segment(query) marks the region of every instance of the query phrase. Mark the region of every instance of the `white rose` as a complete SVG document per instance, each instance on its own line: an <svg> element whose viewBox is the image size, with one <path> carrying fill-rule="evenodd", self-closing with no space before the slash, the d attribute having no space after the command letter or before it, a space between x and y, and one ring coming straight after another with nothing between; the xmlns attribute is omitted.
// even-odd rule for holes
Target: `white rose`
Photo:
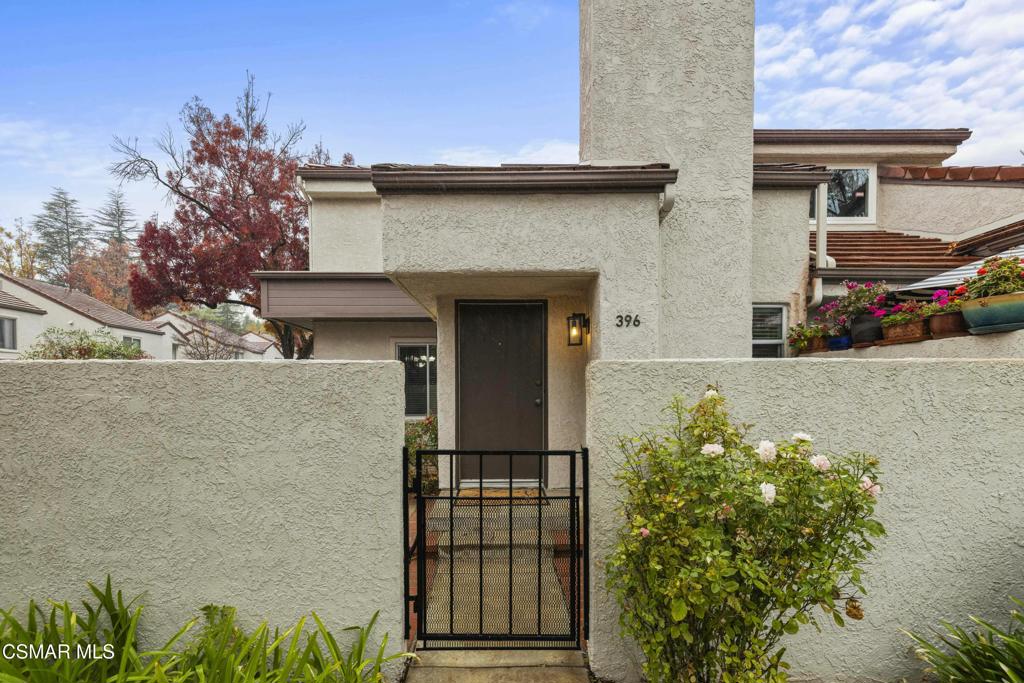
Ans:
<svg viewBox="0 0 1024 683"><path fill-rule="evenodd" d="M775 461L777 456L777 449L775 443L769 440L763 440L759 442L756 452L761 461L767 463Z"/></svg>
<svg viewBox="0 0 1024 683"><path fill-rule="evenodd" d="M792 438L794 441L807 442L812 442L813 440L811 436L802 432L798 432L793 434Z"/></svg>
<svg viewBox="0 0 1024 683"><path fill-rule="evenodd" d="M708 398L713 398L719 396L719 394L716 390L712 389L708 389L703 397Z"/></svg>
<svg viewBox="0 0 1024 683"><path fill-rule="evenodd" d="M724 447L719 444L710 443L704 444L700 452L705 455L722 455L725 451Z"/></svg>
<svg viewBox="0 0 1024 683"><path fill-rule="evenodd" d="M776 497L776 489L775 485L765 482L761 482L760 487L763 501L768 505L772 505Z"/></svg>
<svg viewBox="0 0 1024 683"><path fill-rule="evenodd" d="M831 463L827 457L823 455L814 455L809 460L810 464L820 471L824 472L830 469Z"/></svg>

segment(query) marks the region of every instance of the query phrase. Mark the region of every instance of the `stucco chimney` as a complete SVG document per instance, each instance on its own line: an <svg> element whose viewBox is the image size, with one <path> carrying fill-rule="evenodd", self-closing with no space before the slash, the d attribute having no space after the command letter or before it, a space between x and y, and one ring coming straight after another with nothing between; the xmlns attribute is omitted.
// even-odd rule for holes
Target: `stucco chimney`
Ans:
<svg viewBox="0 0 1024 683"><path fill-rule="evenodd" d="M660 352L663 357L751 357L751 227L754 16L754 0L581 0L581 161L595 163L668 161L681 170L674 190L675 205L662 224L662 298Z"/></svg>

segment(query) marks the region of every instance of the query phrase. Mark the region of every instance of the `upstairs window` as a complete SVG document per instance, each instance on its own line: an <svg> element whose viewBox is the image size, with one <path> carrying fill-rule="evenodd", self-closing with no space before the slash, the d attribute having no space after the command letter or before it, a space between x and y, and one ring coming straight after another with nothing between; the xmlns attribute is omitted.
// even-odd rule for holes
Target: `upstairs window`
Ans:
<svg viewBox="0 0 1024 683"><path fill-rule="evenodd" d="M873 222L875 217L876 176L874 167L832 168L832 178L829 184L828 205L828 217L830 223L860 223ZM816 205L816 191L811 192L809 218L815 221Z"/></svg>
<svg viewBox="0 0 1024 683"><path fill-rule="evenodd" d="M436 360L437 348L435 343L398 343L397 348L397 359L403 362L405 369L405 413L407 417L423 417L437 413L437 367Z"/></svg>
<svg viewBox="0 0 1024 683"><path fill-rule="evenodd" d="M752 358L782 358L786 356L786 310L784 306L778 305L755 305L753 309L752 332L753 343Z"/></svg>

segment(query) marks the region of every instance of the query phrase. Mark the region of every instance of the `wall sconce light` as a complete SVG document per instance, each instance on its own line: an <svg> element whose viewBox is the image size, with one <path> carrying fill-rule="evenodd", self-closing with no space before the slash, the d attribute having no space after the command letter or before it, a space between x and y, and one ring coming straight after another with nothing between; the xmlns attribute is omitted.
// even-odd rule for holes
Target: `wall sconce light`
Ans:
<svg viewBox="0 0 1024 683"><path fill-rule="evenodd" d="M590 329L590 319L583 313L574 313L567 318L568 330L568 346L581 346L583 343L584 332L589 333Z"/></svg>

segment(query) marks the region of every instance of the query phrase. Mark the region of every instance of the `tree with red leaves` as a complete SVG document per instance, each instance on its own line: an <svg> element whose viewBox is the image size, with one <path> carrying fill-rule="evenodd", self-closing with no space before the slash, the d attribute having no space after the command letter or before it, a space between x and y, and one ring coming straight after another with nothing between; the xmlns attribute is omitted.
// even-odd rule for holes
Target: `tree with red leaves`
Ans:
<svg viewBox="0 0 1024 683"><path fill-rule="evenodd" d="M243 304L259 312L259 282L251 276L252 271L308 269L308 237L307 206L296 187L295 172L302 158L295 151L304 130L302 124L290 126L282 137L271 132L266 120L266 105L254 92L254 80L250 74L243 94L237 99L235 115L217 116L197 97L184 106L180 117L189 143L179 148L169 132L159 143L159 149L169 158L168 169L162 172L158 164L140 153L137 142L116 138L114 148L124 158L110 170L121 179L136 181L148 179L167 190L174 203L174 217L168 222L147 221L137 241L141 263L133 268L130 279L133 302L142 311L171 303L212 307L225 303ZM285 357L309 358L312 352L312 334L287 324L270 321Z"/></svg>

